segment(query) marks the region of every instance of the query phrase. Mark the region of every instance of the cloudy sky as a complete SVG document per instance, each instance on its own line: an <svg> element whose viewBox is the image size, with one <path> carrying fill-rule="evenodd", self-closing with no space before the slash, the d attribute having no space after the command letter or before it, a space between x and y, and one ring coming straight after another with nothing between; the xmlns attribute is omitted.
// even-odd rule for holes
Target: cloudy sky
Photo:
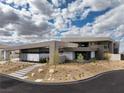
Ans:
<svg viewBox="0 0 124 93"><path fill-rule="evenodd" d="M39 42L45 40L55 39L59 39L63 37L87 36L109 36L116 40L123 42L124 40L124 0L0 0L0 43L13 45L29 43L35 42ZM122 47L123 43L121 43Z"/></svg>

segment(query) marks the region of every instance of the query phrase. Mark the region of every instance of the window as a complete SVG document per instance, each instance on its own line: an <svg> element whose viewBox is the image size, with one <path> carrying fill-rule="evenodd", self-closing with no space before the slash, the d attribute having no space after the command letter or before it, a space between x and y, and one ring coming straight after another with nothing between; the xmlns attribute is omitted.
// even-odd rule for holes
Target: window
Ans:
<svg viewBox="0 0 124 93"><path fill-rule="evenodd" d="M108 49L108 45L104 45L104 49Z"/></svg>

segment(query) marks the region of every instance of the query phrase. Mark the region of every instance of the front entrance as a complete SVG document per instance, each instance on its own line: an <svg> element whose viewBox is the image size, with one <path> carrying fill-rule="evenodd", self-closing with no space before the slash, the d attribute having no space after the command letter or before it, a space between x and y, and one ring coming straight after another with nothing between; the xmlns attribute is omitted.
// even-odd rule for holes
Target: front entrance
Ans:
<svg viewBox="0 0 124 93"><path fill-rule="evenodd" d="M78 55L81 54L84 56L84 60L90 60L91 58L91 52L89 51L84 52L86 51L82 52L75 52L75 59L77 59Z"/></svg>

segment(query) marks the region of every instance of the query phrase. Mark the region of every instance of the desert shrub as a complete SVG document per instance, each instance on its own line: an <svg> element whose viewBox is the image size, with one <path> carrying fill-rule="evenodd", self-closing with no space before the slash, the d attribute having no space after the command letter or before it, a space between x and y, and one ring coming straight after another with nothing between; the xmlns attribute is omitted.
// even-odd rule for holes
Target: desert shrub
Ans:
<svg viewBox="0 0 124 93"><path fill-rule="evenodd" d="M84 57L81 53L79 54L78 54L77 58L77 62L82 63L84 62Z"/></svg>
<svg viewBox="0 0 124 93"><path fill-rule="evenodd" d="M39 62L42 63L46 63L47 62L47 58L41 58Z"/></svg>
<svg viewBox="0 0 124 93"><path fill-rule="evenodd" d="M9 63L13 61L10 60L12 59L11 56L11 52L9 50L8 55L8 59L7 59Z"/></svg>
<svg viewBox="0 0 124 93"><path fill-rule="evenodd" d="M79 75L79 78L83 77L82 76L81 72Z"/></svg>
<svg viewBox="0 0 124 93"><path fill-rule="evenodd" d="M55 51L54 56L54 65L56 65L60 63L60 57L58 51Z"/></svg>
<svg viewBox="0 0 124 93"><path fill-rule="evenodd" d="M104 59L108 61L109 61L111 56L110 57L110 53L104 53Z"/></svg>
<svg viewBox="0 0 124 93"><path fill-rule="evenodd" d="M97 63L96 58L92 58L91 61L91 62L96 63L96 61Z"/></svg>

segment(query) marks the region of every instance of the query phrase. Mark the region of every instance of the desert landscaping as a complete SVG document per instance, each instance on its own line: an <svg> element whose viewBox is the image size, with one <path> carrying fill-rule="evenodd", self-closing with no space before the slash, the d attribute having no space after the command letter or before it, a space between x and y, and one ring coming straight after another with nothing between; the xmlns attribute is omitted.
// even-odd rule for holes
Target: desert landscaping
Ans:
<svg viewBox="0 0 124 93"><path fill-rule="evenodd" d="M124 69L124 61L110 61L103 60L99 61L86 63L81 63L73 62L60 64L52 65L46 64L35 68L31 71L27 73L24 77L26 78L23 78L27 80L31 81L29 80L36 82L49 82L53 83L58 82L67 82L79 80L86 79L101 73L109 71L116 70ZM12 72L18 71L25 68L33 65L33 63L25 62L6 62L8 63L4 63L0 64L0 73L7 74L14 73ZM37 64L39 64L38 62Z"/></svg>
<svg viewBox="0 0 124 93"><path fill-rule="evenodd" d="M51 66L45 65L46 66L36 68L32 71L26 75L26 76L28 80L32 80L36 82L66 82L79 80L88 78L107 71L117 70L124 69L124 61L116 61L112 62L104 61L97 61L99 62L83 63L85 64L81 63L71 63L59 64L55 66Z"/></svg>

